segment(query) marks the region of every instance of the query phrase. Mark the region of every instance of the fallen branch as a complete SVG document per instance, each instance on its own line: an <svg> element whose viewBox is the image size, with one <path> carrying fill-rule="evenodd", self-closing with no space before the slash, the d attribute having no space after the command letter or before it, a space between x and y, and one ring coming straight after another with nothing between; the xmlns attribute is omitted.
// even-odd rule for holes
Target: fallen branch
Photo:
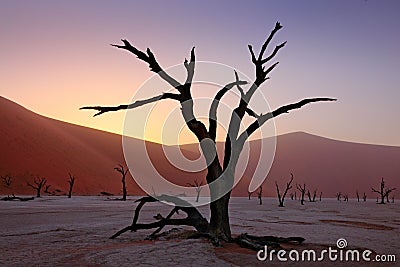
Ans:
<svg viewBox="0 0 400 267"><path fill-rule="evenodd" d="M185 225L194 227L198 232L203 233L207 233L208 231L209 225L207 221L195 207L191 206L187 202L183 200L173 196L161 195L156 198L149 196L143 197L137 200L139 203L135 210L133 221L131 225L124 228L119 231L109 238L114 239L120 235L128 231L135 231L143 229L151 229L158 228L148 238L152 238L166 226L169 225ZM159 201L164 201L176 204L171 212L165 218L158 214L155 217L157 221L150 223L137 223L139 216L140 211L145 204L151 202L155 202ZM179 209L187 214L187 218L172 219L173 214L178 213Z"/></svg>
<svg viewBox="0 0 400 267"><path fill-rule="evenodd" d="M19 197L12 195L13 196L9 196L1 198L0 200L5 201L12 201L16 200L23 201L27 201L34 200L34 197Z"/></svg>

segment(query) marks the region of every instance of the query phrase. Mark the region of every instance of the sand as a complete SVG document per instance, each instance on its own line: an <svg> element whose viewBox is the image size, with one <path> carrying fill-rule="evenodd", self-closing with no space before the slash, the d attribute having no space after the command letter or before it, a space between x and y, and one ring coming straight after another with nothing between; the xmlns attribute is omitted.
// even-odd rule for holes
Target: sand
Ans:
<svg viewBox="0 0 400 267"><path fill-rule="evenodd" d="M241 248L233 244L226 244L221 248L216 248L204 239L184 239L180 237L182 233L192 229L184 227L168 237L164 237L156 241L143 240L151 231L128 232L113 240L108 239L113 233L130 224L133 210L136 205L132 196L129 201L106 201L106 197L74 197L70 199L63 197L45 197L28 202L8 202L0 201L0 245L1 249L0 266L259 266L280 265L280 262L261 262L256 259L256 252ZM329 199L313 203L306 202L302 207L298 201L286 200L286 207L278 208L276 199L267 198L260 207L257 199L233 198L231 202L230 211L232 230L234 234L245 233L259 235L300 236L307 239L299 249L307 249L314 248L318 250L331 246L336 249L336 239L345 238L349 248L368 249L378 254L395 254L399 259L400 245L398 238L400 234L399 203L379 205L372 201L359 203L353 199L347 203ZM166 214L171 210L169 206L158 203L152 203L144 208L139 220L145 222L153 221L152 217L158 213ZM294 264L300 266L320 266L322 263L303 263ZM200 207L202 213L208 215L208 207ZM396 266L395 263L385 263L378 266ZM338 265L354 266L354 263L342 263ZM325 266L334 264L329 262L323 262Z"/></svg>

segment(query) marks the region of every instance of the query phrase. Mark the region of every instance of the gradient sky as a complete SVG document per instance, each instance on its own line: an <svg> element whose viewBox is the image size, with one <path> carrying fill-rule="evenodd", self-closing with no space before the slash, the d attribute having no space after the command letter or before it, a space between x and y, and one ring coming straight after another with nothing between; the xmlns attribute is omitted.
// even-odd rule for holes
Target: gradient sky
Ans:
<svg viewBox="0 0 400 267"><path fill-rule="evenodd" d="M325 96L338 98L338 103L315 104L276 119L277 133L303 131L342 140L400 146L399 101L400 47L400 1L365 0L343 1L143 1L139 4L134 1L0 1L0 94L40 114L60 120L117 133L122 133L124 113L107 114L93 119L92 112L77 110L83 105L114 105L128 102L142 83L152 76L146 65L125 52L109 46L125 37L140 49L151 48L162 66L166 67L182 63L183 59L188 56L191 47L196 46L197 60L219 62L229 65L253 78L254 72L247 47L251 43L257 52L277 20L281 22L284 27L275 38L276 42L288 41L287 46L278 54L279 66L271 75L271 79L260 90L267 95L272 108L308 97Z"/></svg>

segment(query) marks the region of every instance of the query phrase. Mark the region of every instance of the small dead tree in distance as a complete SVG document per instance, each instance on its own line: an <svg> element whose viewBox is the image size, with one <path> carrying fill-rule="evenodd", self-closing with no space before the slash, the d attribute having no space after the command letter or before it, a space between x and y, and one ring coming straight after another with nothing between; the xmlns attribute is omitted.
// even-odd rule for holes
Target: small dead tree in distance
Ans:
<svg viewBox="0 0 400 267"><path fill-rule="evenodd" d="M52 185L45 185L44 193L47 193L48 195L52 195L53 193L49 191L49 190L51 186Z"/></svg>
<svg viewBox="0 0 400 267"><path fill-rule="evenodd" d="M283 27L278 21L269 36L262 46L260 52L257 57L251 45L248 46L251 56L251 60L255 67L255 79L250 85L246 92L241 86L246 85L247 81L241 81L235 72L236 81L226 85L216 94L209 110L209 127L195 117L191 88L195 69L195 49L191 49L190 61L185 59L184 64L187 74L186 81L181 83L164 71L149 48L144 52L137 49L128 40L122 40L123 44L113 46L127 51L133 54L139 59L149 64L150 70L156 73L166 82L176 89L177 93L168 92L148 99L140 100L130 104L111 107L95 106L80 108L98 111L95 116L108 112L136 108L146 104L167 99L180 102L181 112L188 128L197 138L198 142L209 140L214 146L201 147L202 151L206 158L210 156L210 163L207 167L206 181L208 185L223 175L224 179L213 188L210 187L211 198L216 200L210 203L210 210L211 214L209 224L201 231L216 240L232 241L229 219L229 203L234 180L235 170L244 145L250 136L269 120L310 103L325 101L333 101L337 99L327 98L315 98L305 99L298 102L280 107L274 111L259 115L249 107L250 100L258 88L269 79L268 75L279 63L275 63L268 67L264 66L271 61L284 46L286 42L276 46L271 54L265 58L264 54L270 42L276 33ZM236 108L232 111L225 141L224 157L222 165L216 150L216 132L218 124L217 113L220 100L226 93L236 87L241 97ZM246 114L256 119L244 131L240 133L240 125ZM228 192L220 198L214 194L228 187ZM163 222L170 225L176 222L169 219ZM254 244L255 240L250 240L248 244ZM142 226L136 230L150 226Z"/></svg>
<svg viewBox="0 0 400 267"><path fill-rule="evenodd" d="M262 184L259 188L258 194L259 204L260 205L262 205L262 194L263 188Z"/></svg>
<svg viewBox="0 0 400 267"><path fill-rule="evenodd" d="M313 193L312 202L316 202L317 190L314 190Z"/></svg>
<svg viewBox="0 0 400 267"><path fill-rule="evenodd" d="M397 189L395 188L391 188L385 189L385 185L384 178L381 179L380 189L379 191L371 187L372 192L378 193L381 199L380 204L385 204L385 197L393 191Z"/></svg>
<svg viewBox="0 0 400 267"><path fill-rule="evenodd" d="M42 178L36 177L35 179L34 177L33 183L36 185L30 184L32 183L27 182L27 185L31 187L36 190L36 197L39 198L41 197L41 191L43 187L47 182L48 181L44 178Z"/></svg>
<svg viewBox="0 0 400 267"><path fill-rule="evenodd" d="M113 169L117 171L120 173L121 173L122 177L121 182L122 180L122 189L123 195L121 199L119 200L126 201L127 194L126 183L126 176L129 169L128 168L125 170L124 166L120 164L118 164L118 166Z"/></svg>
<svg viewBox="0 0 400 267"><path fill-rule="evenodd" d="M69 178L68 182L69 186L68 198L71 198L72 194L73 187L75 182L75 178L70 172L69 174Z"/></svg>
<svg viewBox="0 0 400 267"><path fill-rule="evenodd" d="M363 194L363 201L366 202L367 196L365 192Z"/></svg>
<svg viewBox="0 0 400 267"><path fill-rule="evenodd" d="M360 202L360 197L357 189L356 192L357 201Z"/></svg>
<svg viewBox="0 0 400 267"><path fill-rule="evenodd" d="M308 189L306 194L309 200L309 202L312 202L311 195L310 191Z"/></svg>
<svg viewBox="0 0 400 267"><path fill-rule="evenodd" d="M290 180L287 184L282 196L280 193L279 187L277 181L275 181L276 188L278 197L279 205L279 207L284 207L284 200L289 189L290 190L292 187L293 177L294 179L292 172L291 174L291 178ZM291 194L291 198L293 199L293 194Z"/></svg>
<svg viewBox="0 0 400 267"><path fill-rule="evenodd" d="M306 190L306 184L304 183L302 187L300 184L296 184L296 188L300 191L301 195L301 200L300 198L301 205L304 205L304 198Z"/></svg>
<svg viewBox="0 0 400 267"><path fill-rule="evenodd" d="M253 192L248 191L248 200L252 199L251 198L251 196Z"/></svg>
<svg viewBox="0 0 400 267"><path fill-rule="evenodd" d="M311 193L308 189L307 191L307 195L309 199L309 202L315 202L316 200L317 190L315 190L314 189L313 194L311 197Z"/></svg>
<svg viewBox="0 0 400 267"><path fill-rule="evenodd" d="M12 183L13 183L13 179L14 180L10 174L6 174L6 175L3 176L3 174L1 177L3 185L7 188L10 188Z"/></svg>
<svg viewBox="0 0 400 267"><path fill-rule="evenodd" d="M321 190L319 197L319 201L322 201L322 194L323 192Z"/></svg>
<svg viewBox="0 0 400 267"><path fill-rule="evenodd" d="M189 183L186 183L190 186L195 188L196 194L196 202L199 202L199 198L203 183L204 182L200 182L200 184L197 179L195 179L193 184Z"/></svg>
<svg viewBox="0 0 400 267"><path fill-rule="evenodd" d="M342 193L340 192L339 191L336 195L337 201L341 201Z"/></svg>

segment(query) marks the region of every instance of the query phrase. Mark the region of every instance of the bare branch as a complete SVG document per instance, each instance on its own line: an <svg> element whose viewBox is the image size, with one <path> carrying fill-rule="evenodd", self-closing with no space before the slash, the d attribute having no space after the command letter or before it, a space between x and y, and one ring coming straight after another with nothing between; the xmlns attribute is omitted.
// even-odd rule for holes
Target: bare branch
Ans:
<svg viewBox="0 0 400 267"><path fill-rule="evenodd" d="M276 32L282 28L281 24L278 22L277 21L274 28L271 32L269 36L262 46L258 59L258 61L261 61L264 53L266 49Z"/></svg>
<svg viewBox="0 0 400 267"><path fill-rule="evenodd" d="M142 106L146 104L152 103L163 99L167 99L180 100L180 94L168 93L163 93L163 94L149 98L150 99L139 100L127 105L122 105L109 107L99 106L91 106L81 107L80 110L95 110L99 111L98 113L94 114L94 117L102 114L107 112L123 110L128 109L133 109Z"/></svg>
<svg viewBox="0 0 400 267"><path fill-rule="evenodd" d="M149 237L154 237L154 235L160 231L164 226L169 225L186 225L194 227L198 232L202 233L206 233L208 229L209 225L207 221L194 206L186 206L189 204L187 202L181 199L172 196L162 195L155 198L151 196L142 197L135 202L140 202L137 207L136 207L132 224L122 229L109 238L113 239L117 237L123 233L129 231L136 231L142 229L148 229L159 228ZM157 216L158 221L150 223L137 223L140 211L146 202L155 202L157 201L165 201L170 202L175 204L174 209L170 212L166 218L161 216ZM178 210L181 210L187 214L187 218L177 219L171 219L172 215L178 212ZM185 206L179 206L180 204Z"/></svg>
<svg viewBox="0 0 400 267"><path fill-rule="evenodd" d="M241 98L243 98L245 94L241 86L240 85L241 81L240 80L237 72L236 71L235 69L234 74L235 72L236 86L241 96Z"/></svg>
<svg viewBox="0 0 400 267"><path fill-rule="evenodd" d="M154 55L148 47L145 53L132 46L127 40L123 39L121 41L125 44L123 45L119 45L111 44L112 46L129 51L135 55L140 59L143 61L147 62L149 64L150 70L156 73L173 87L177 88L182 85L181 84L165 72L161 67L156 60Z"/></svg>
<svg viewBox="0 0 400 267"><path fill-rule="evenodd" d="M252 61L255 65L257 62L257 60L254 52L253 49L252 45L248 45L249 50L251 55Z"/></svg>
<svg viewBox="0 0 400 267"><path fill-rule="evenodd" d="M262 64L264 64L271 60L274 56L275 57L279 50L285 46L287 42L286 40L285 42L284 42L279 45L277 45L271 55L266 58L262 60L261 61Z"/></svg>
<svg viewBox="0 0 400 267"><path fill-rule="evenodd" d="M263 45L260 53L257 59L251 45L248 45L249 50L251 55L252 61L255 66L256 78L246 93L241 99L237 108L234 110L232 112L231 118L228 129L228 133L225 140L225 147L224 168L228 167L232 156L237 156L232 154L232 142L236 142L237 138L239 132L240 124L246 112L249 103L256 90L260 87L260 85L268 79L267 74L273 70L277 66L277 62L266 70L263 64L266 62L262 62L262 58L265 51L269 43L277 31L283 27L277 22L274 28L269 36ZM276 48L276 52L271 55L271 58L276 55L277 51L285 45L283 44Z"/></svg>
<svg viewBox="0 0 400 267"><path fill-rule="evenodd" d="M239 136L238 141L238 145L243 145L245 141L248 137L264 124L266 122L270 119L278 116L284 113L288 113L289 111L294 109L298 109L307 104L316 102L327 101L336 101L336 99L330 98L312 98L308 99L304 99L296 103L286 105L279 108L273 111L258 117L258 119L254 122Z"/></svg>
<svg viewBox="0 0 400 267"><path fill-rule="evenodd" d="M189 64L185 58L184 65L187 71L187 78L185 84L191 84L193 79L195 66L195 55L194 51L195 47L193 47L191 51L191 58Z"/></svg>
<svg viewBox="0 0 400 267"><path fill-rule="evenodd" d="M255 118L259 118L260 116L261 115L257 115L252 109L248 108L246 108L246 113L250 116Z"/></svg>
<svg viewBox="0 0 400 267"><path fill-rule="evenodd" d="M230 83L226 85L221 89L219 91L215 96L209 110L209 134L211 139L215 141L216 136L217 120L217 111L220 101L225 94L231 89L235 86L238 86L247 84L247 82L245 81L241 81L237 79L235 82Z"/></svg>

